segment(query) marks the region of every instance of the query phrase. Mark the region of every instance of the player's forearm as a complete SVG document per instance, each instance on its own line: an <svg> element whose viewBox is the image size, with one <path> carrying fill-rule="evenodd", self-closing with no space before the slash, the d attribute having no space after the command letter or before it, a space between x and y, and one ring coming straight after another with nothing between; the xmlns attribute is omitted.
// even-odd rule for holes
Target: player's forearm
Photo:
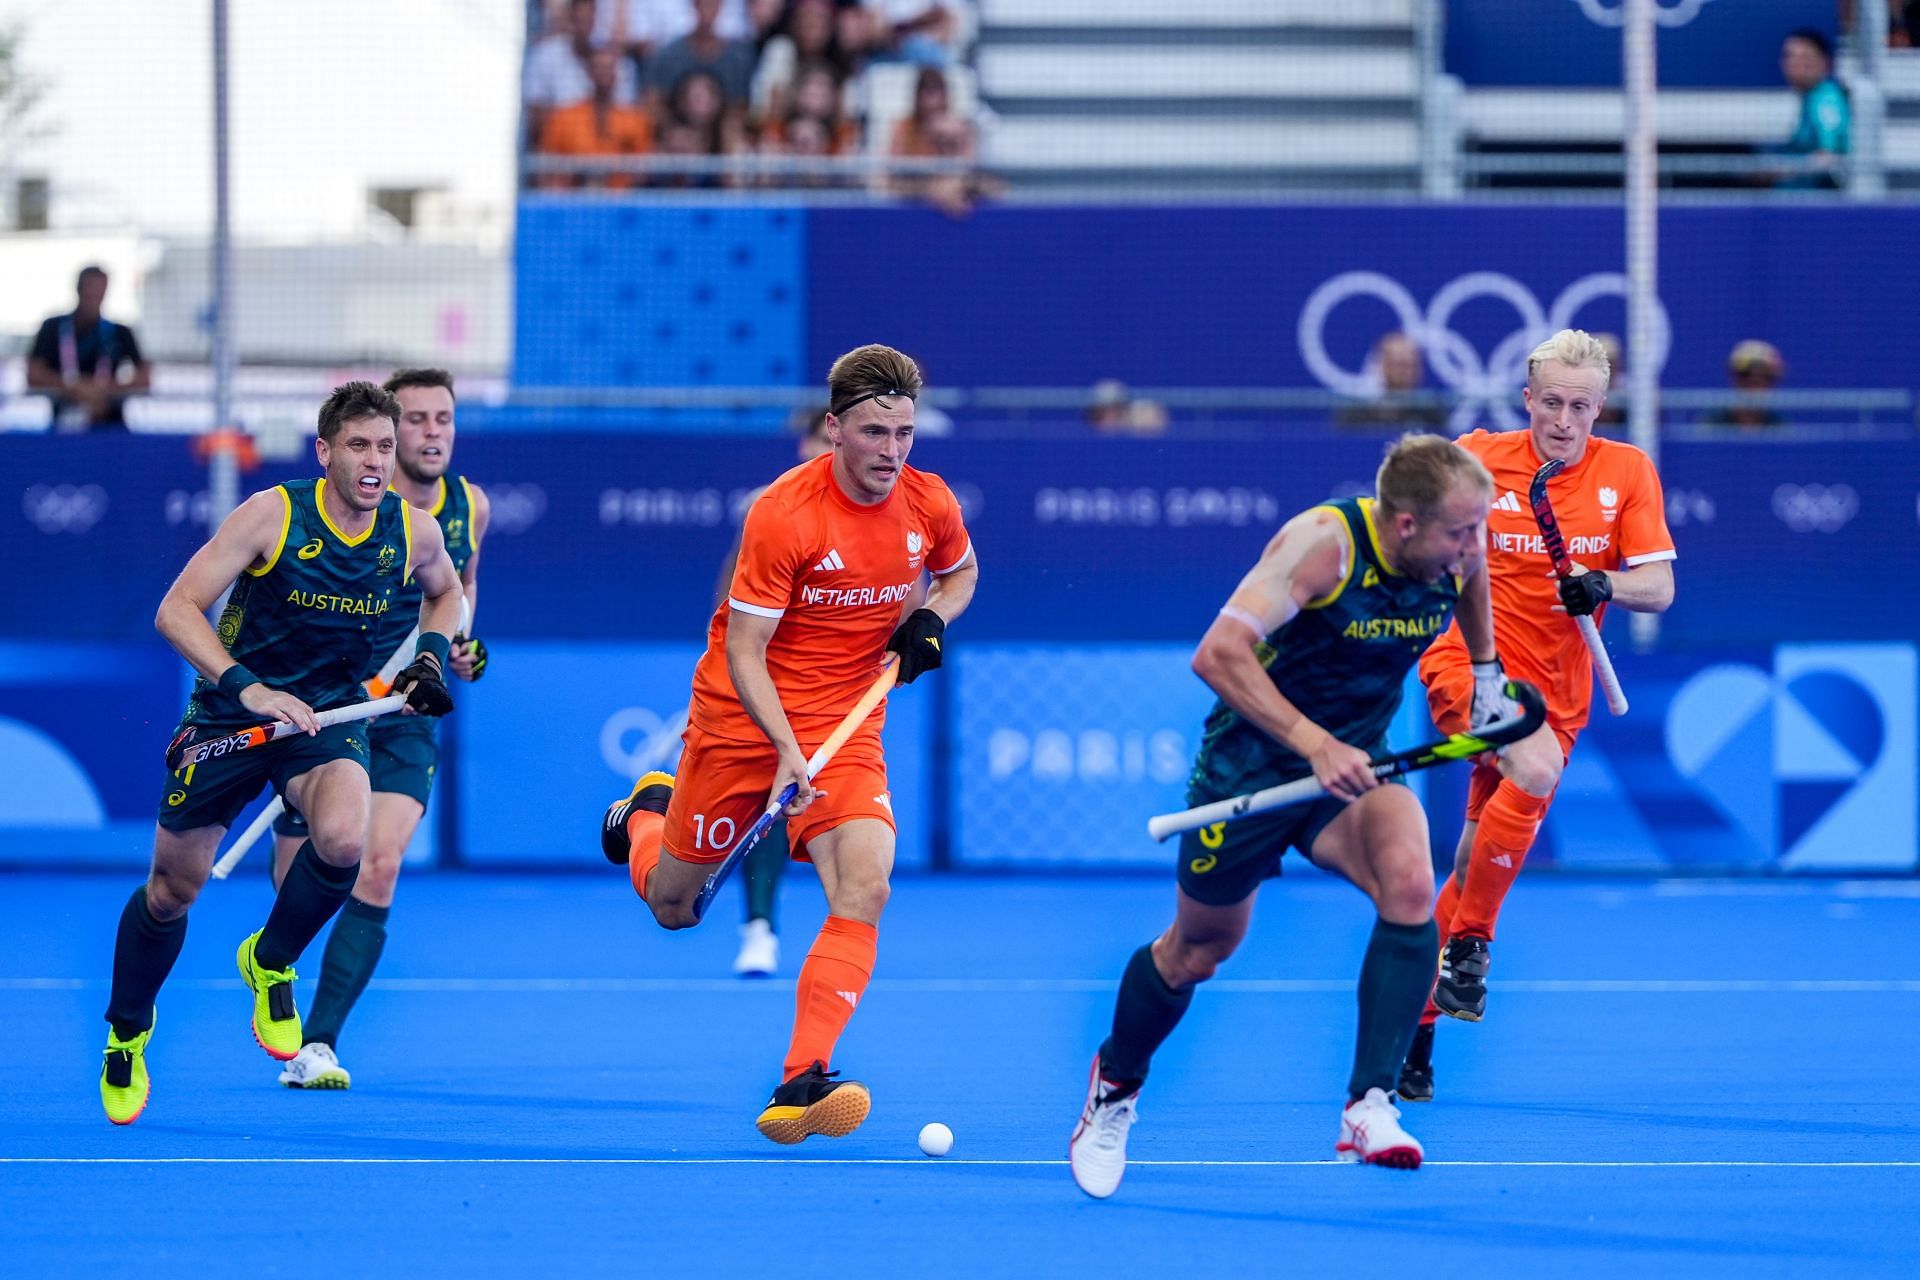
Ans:
<svg viewBox="0 0 1920 1280"><path fill-rule="evenodd" d="M216 683L234 661L196 603L178 591L168 591L155 616L155 628L200 675Z"/></svg>
<svg viewBox="0 0 1920 1280"><path fill-rule="evenodd" d="M449 639L460 630L460 618L463 592L457 581L437 594L423 594L421 614L419 626L423 636L432 633Z"/></svg>
<svg viewBox="0 0 1920 1280"><path fill-rule="evenodd" d="M1284 746L1305 759L1330 736L1280 693L1250 647L1214 642L1211 633L1194 656L1193 669L1226 704Z"/></svg>
<svg viewBox="0 0 1920 1280"><path fill-rule="evenodd" d="M777 690L766 667L763 654L750 652L733 642L731 636L727 651L728 670L737 695L748 715L778 750L798 749L797 739L780 703Z"/></svg>
<svg viewBox="0 0 1920 1280"><path fill-rule="evenodd" d="M1466 579L1462 587L1456 616L1471 662L1489 662L1497 658L1495 634L1490 599L1490 588L1484 566Z"/></svg>
<svg viewBox="0 0 1920 1280"><path fill-rule="evenodd" d="M1666 611L1672 604L1675 592L1674 578L1669 562L1660 561L1629 570L1625 568L1609 571L1608 578L1613 593L1611 603L1616 606L1634 612L1659 613Z"/></svg>
<svg viewBox="0 0 1920 1280"><path fill-rule="evenodd" d="M938 614L946 625L953 623L969 606L977 588L978 576L977 561L970 559L966 565L945 575L933 578L923 606Z"/></svg>

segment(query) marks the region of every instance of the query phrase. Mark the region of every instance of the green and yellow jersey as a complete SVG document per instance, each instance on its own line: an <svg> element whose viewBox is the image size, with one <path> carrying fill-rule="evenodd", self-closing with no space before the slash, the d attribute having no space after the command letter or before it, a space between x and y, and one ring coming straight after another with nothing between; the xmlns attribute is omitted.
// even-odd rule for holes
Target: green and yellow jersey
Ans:
<svg viewBox="0 0 1920 1280"><path fill-rule="evenodd" d="M462 475L441 476L437 500L424 512L440 523L447 551L457 573L462 573L474 552L472 488ZM418 582L408 578L396 593L394 609L382 616L376 630L371 663L362 678L374 675L419 623L423 594Z"/></svg>
<svg viewBox="0 0 1920 1280"><path fill-rule="evenodd" d="M1399 707L1405 675L1447 625L1459 596L1460 581L1450 574L1432 585L1400 574L1387 565L1378 540L1374 499L1350 498L1323 505L1344 520L1354 550L1345 580L1262 640L1255 650L1278 691L1306 716L1342 742L1373 753L1383 746L1385 733ZM1310 764L1220 700L1209 714L1189 782L1189 804L1253 791L1311 773Z"/></svg>
<svg viewBox="0 0 1920 1280"><path fill-rule="evenodd" d="M281 535L263 567L249 567L236 582L216 628L229 653L268 686L292 694L317 710L362 701L365 695L360 682L386 658L376 643L392 618L404 612L403 593L413 602L402 635L418 620L420 590L411 580L411 530L401 496L386 493L365 532L351 537L334 525L322 506L326 482L324 478L294 481L277 487L285 506ZM247 723L259 718L203 677L196 681L184 722L214 724Z"/></svg>

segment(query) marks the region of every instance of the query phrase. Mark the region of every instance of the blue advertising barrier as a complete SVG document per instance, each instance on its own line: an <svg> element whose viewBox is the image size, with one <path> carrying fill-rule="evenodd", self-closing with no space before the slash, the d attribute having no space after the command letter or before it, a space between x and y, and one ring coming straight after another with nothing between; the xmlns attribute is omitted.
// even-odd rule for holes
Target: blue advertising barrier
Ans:
<svg viewBox="0 0 1920 1280"><path fill-rule="evenodd" d="M1316 501L1369 488L1384 442L1380 436L1284 433L1271 440L925 439L912 460L946 477L962 500L983 568L981 590L955 642L1192 642L1280 522ZM459 461L493 496L495 519L485 550L480 632L492 639L697 642L704 633L741 501L792 460L790 442L602 435L480 435L464 438ZM1741 442L1668 444L1661 460L1679 558L1677 603L1663 620L1663 648L1745 647L1791 641L1905 640L1919 632L1905 584L1920 580L1920 442L1827 444ZM0 612L0 637L42 639L51 627L75 641L152 643L151 615L167 585L204 535L204 479L178 441L133 438L112 442L0 437L0 468L26 497L0 504L0 551L32 579ZM248 476L249 488L301 471L285 467Z"/></svg>
<svg viewBox="0 0 1920 1280"><path fill-rule="evenodd" d="M517 251L515 382L518 387L819 386L838 354L880 340L914 354L937 387L1085 387L1114 376L1145 387L1284 387L1367 395L1366 353L1385 331L1407 330L1426 351L1428 386L1467 398L1467 414L1511 420L1528 347L1562 325L1624 333L1624 222L1617 203L1539 207L1493 204L1206 207L985 207L959 222L931 210L881 208L691 209L617 200L582 202L533 197L522 202ZM1738 341L1764 337L1784 352L1793 388L1881 387L1908 374L1886 358L1886 336L1908 328L1907 300L1920 292L1920 261L1906 251L1913 215L1903 206L1753 204L1664 208L1659 228L1664 335L1649 352L1627 352L1630 365L1681 388L1726 386L1725 359ZM1716 62L1750 39L1756 65L1770 65L1786 29L1748 16L1759 0L1711 0L1696 23ZM766 412L720 409L703 417L706 432L768 427ZM1587 28L1573 0L1493 5L1554 14ZM1499 58L1503 66L1561 68L1553 58ZM687 414L633 412L628 419L663 425ZM612 410L580 409L574 425L599 425ZM543 429L565 421L540 410ZM1533 38L1509 23L1510 40Z"/></svg>
<svg viewBox="0 0 1920 1280"><path fill-rule="evenodd" d="M1622 13L1626 0L1447 0L1445 67L1470 85L1600 87L1617 89L1622 83ZM1661 88L1781 86L1778 62L1781 39L1790 31L1811 26L1833 38L1836 9L1831 0L1656 0L1656 58Z"/></svg>
<svg viewBox="0 0 1920 1280"><path fill-rule="evenodd" d="M562 644L510 641L490 646L489 674L466 694L451 724L459 734L458 798L463 861L469 865L604 867L597 836L600 814L644 772L674 768L679 760L692 674L702 649L698 644ZM932 724L929 686L897 690L886 702L884 735L898 836L897 862L907 869L927 866L933 825Z"/></svg>

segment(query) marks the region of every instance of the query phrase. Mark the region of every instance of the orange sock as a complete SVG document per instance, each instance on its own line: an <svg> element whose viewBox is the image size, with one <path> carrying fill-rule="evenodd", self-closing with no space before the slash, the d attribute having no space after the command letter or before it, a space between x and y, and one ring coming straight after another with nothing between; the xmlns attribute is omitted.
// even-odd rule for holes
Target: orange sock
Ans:
<svg viewBox="0 0 1920 1280"><path fill-rule="evenodd" d="M665 821L664 815L636 808L630 814L625 825L630 843L628 866L632 885L643 901L647 900L646 885L661 856Z"/></svg>
<svg viewBox="0 0 1920 1280"><path fill-rule="evenodd" d="M1461 890L1457 879L1449 873L1445 878L1437 899L1434 913L1439 932L1439 943L1443 949L1449 937L1449 929L1460 900ZM1440 1011L1429 995L1429 999L1420 1019L1421 1025L1430 1025L1437 1021Z"/></svg>
<svg viewBox="0 0 1920 1280"><path fill-rule="evenodd" d="M817 1061L829 1065L836 1042L866 989L877 954L877 927L830 914L825 921L799 972L796 993L796 1017L782 1078L790 1079Z"/></svg>
<svg viewBox="0 0 1920 1280"><path fill-rule="evenodd" d="M1503 779L1482 811L1470 854L1468 873L1459 905L1445 931L1451 936L1472 935L1491 940L1502 903L1518 875L1549 803L1549 797L1534 797L1522 791L1509 780Z"/></svg>

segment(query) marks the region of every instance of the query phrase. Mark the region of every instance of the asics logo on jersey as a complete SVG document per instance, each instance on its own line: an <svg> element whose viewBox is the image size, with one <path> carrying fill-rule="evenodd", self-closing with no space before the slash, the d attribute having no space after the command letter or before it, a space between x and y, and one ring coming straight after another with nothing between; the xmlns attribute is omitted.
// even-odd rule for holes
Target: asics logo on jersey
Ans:
<svg viewBox="0 0 1920 1280"><path fill-rule="evenodd" d="M299 549L297 553L299 560L310 560L320 555L324 547L323 541L317 537Z"/></svg>
<svg viewBox="0 0 1920 1280"><path fill-rule="evenodd" d="M846 566L837 549L830 549L826 556L812 568L817 572L832 572L844 570Z"/></svg>
<svg viewBox="0 0 1920 1280"><path fill-rule="evenodd" d="M1504 512L1519 513L1526 509L1515 491L1510 489L1493 504L1493 509Z"/></svg>

